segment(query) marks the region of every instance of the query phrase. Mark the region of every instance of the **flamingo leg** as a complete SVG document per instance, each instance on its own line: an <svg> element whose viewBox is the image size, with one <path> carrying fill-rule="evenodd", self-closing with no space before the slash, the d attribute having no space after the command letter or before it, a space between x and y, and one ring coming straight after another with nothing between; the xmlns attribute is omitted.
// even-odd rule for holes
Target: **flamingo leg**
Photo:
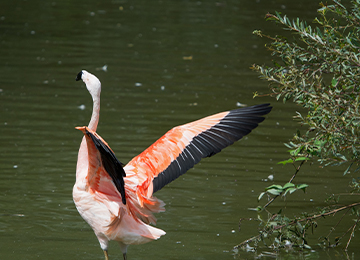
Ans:
<svg viewBox="0 0 360 260"><path fill-rule="evenodd" d="M124 260L127 260L127 254L125 253L123 253Z"/></svg>
<svg viewBox="0 0 360 260"><path fill-rule="evenodd" d="M109 260L108 253L108 251L106 250L104 250L105 260Z"/></svg>

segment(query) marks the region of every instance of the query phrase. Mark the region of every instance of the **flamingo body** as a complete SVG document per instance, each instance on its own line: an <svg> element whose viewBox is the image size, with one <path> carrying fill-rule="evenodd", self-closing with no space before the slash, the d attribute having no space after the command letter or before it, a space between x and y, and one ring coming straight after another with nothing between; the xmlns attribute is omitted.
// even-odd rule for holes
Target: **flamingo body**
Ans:
<svg viewBox="0 0 360 260"><path fill-rule="evenodd" d="M153 214L164 211L165 204L152 195L157 191L186 172L203 158L212 156L249 133L264 120L263 116L270 112L271 108L268 104L258 105L224 112L173 128L143 152L134 158L125 166L118 160L109 146L96 132L99 118L101 83L95 76L84 70L77 75L77 80L82 79L85 83L93 99L94 104L92 117L88 126L77 127L84 135L79 151L76 174L76 182L73 189L73 198L78 211L83 218L93 229L107 260L108 241L113 240L118 241L125 259L128 245L147 243L165 234L163 230L154 227L148 224L156 224L156 219Z"/></svg>

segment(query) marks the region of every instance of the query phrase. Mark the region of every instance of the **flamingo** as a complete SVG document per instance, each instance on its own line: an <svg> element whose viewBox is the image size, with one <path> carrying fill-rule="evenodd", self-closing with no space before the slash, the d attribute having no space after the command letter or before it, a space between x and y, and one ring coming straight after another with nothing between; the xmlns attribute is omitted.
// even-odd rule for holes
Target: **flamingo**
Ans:
<svg viewBox="0 0 360 260"><path fill-rule="evenodd" d="M96 132L99 120L101 83L97 77L87 71L83 70L77 74L76 80L83 80L93 100L93 109L91 118L88 126L75 127L84 134L79 150L76 171L76 180L73 190L73 199L77 209L82 217L92 228L104 253L105 259L108 260L108 244L111 239L118 242L125 260L128 246L146 243L161 237L166 232L148 224L156 224L156 219L153 214L165 211L164 202L152 195L191 168L203 158L212 156L249 133L257 126L272 109L267 103L233 110L216 114L190 123L175 127L124 166L116 157L109 145Z"/></svg>

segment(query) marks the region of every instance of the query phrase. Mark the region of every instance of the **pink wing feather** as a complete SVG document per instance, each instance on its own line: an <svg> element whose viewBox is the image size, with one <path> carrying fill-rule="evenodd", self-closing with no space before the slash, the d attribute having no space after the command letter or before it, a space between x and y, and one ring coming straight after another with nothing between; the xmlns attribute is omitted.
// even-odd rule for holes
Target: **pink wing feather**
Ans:
<svg viewBox="0 0 360 260"><path fill-rule="evenodd" d="M264 120L262 116L267 114L272 110L267 103L220 113L183 125L175 127L169 131L152 145L140 154L132 159L126 166L131 168L141 181L141 188L140 192L145 198L159 190L167 184L174 180L191 168L203 158L211 156L219 152L226 147L248 134Z"/></svg>

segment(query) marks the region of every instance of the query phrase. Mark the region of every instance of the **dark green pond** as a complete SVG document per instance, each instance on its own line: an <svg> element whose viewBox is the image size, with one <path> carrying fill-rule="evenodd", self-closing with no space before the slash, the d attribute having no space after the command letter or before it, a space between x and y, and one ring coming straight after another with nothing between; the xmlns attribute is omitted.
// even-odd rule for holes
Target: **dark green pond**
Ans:
<svg viewBox="0 0 360 260"><path fill-rule="evenodd" d="M134 1L119 0L105 1L25 1L15 0L0 2L0 231L0 259L103 259L103 254L92 230L79 215L72 201L72 188L74 183L77 154L82 134L73 127L88 125L92 108L91 98L83 83L75 82L75 76L83 68L97 75L102 83L102 106L98 132L110 145L120 160L125 163L145 149L172 127L189 122L214 113L236 108L239 103L250 105L271 102L274 108L260 127L244 139L215 156L204 160L191 171L155 194L166 203L166 212L157 215L157 226L168 233L159 240L143 245L130 247L128 253L129 259L251 259L255 256L241 251L234 253L232 247L257 233L258 222L246 222L239 233L238 224L240 218L249 217L256 218L257 214L247 209L258 206L257 197L271 182L266 182L268 175L272 174L276 183L286 183L294 172L292 166L281 166L276 163L287 158L287 149L283 145L299 126L291 119L297 108L290 103L284 104L269 98L252 98L254 92L267 93L267 84L248 68L254 63L268 63L272 57L264 48L265 40L251 34L254 29L261 29L271 34L282 33L282 29L263 19L267 12L281 11L294 18L300 16L310 21L316 16L317 2L312 0L294 1L287 0L149 1L144 0ZM320 172L317 165L307 167L299 181L310 185L305 195L295 193L287 198L289 213L324 205L325 196L345 190L349 179L342 177L343 169L335 168ZM344 252L339 249L324 251L316 248L300 256L293 254L280 255L278 259L346 259ZM110 259L123 259L117 243L110 243ZM354 259L360 254L356 239L350 247L349 256ZM313 242L324 232L328 232L329 225L316 233ZM272 207L282 206L286 202L279 200ZM325 186L327 194L322 193Z"/></svg>

